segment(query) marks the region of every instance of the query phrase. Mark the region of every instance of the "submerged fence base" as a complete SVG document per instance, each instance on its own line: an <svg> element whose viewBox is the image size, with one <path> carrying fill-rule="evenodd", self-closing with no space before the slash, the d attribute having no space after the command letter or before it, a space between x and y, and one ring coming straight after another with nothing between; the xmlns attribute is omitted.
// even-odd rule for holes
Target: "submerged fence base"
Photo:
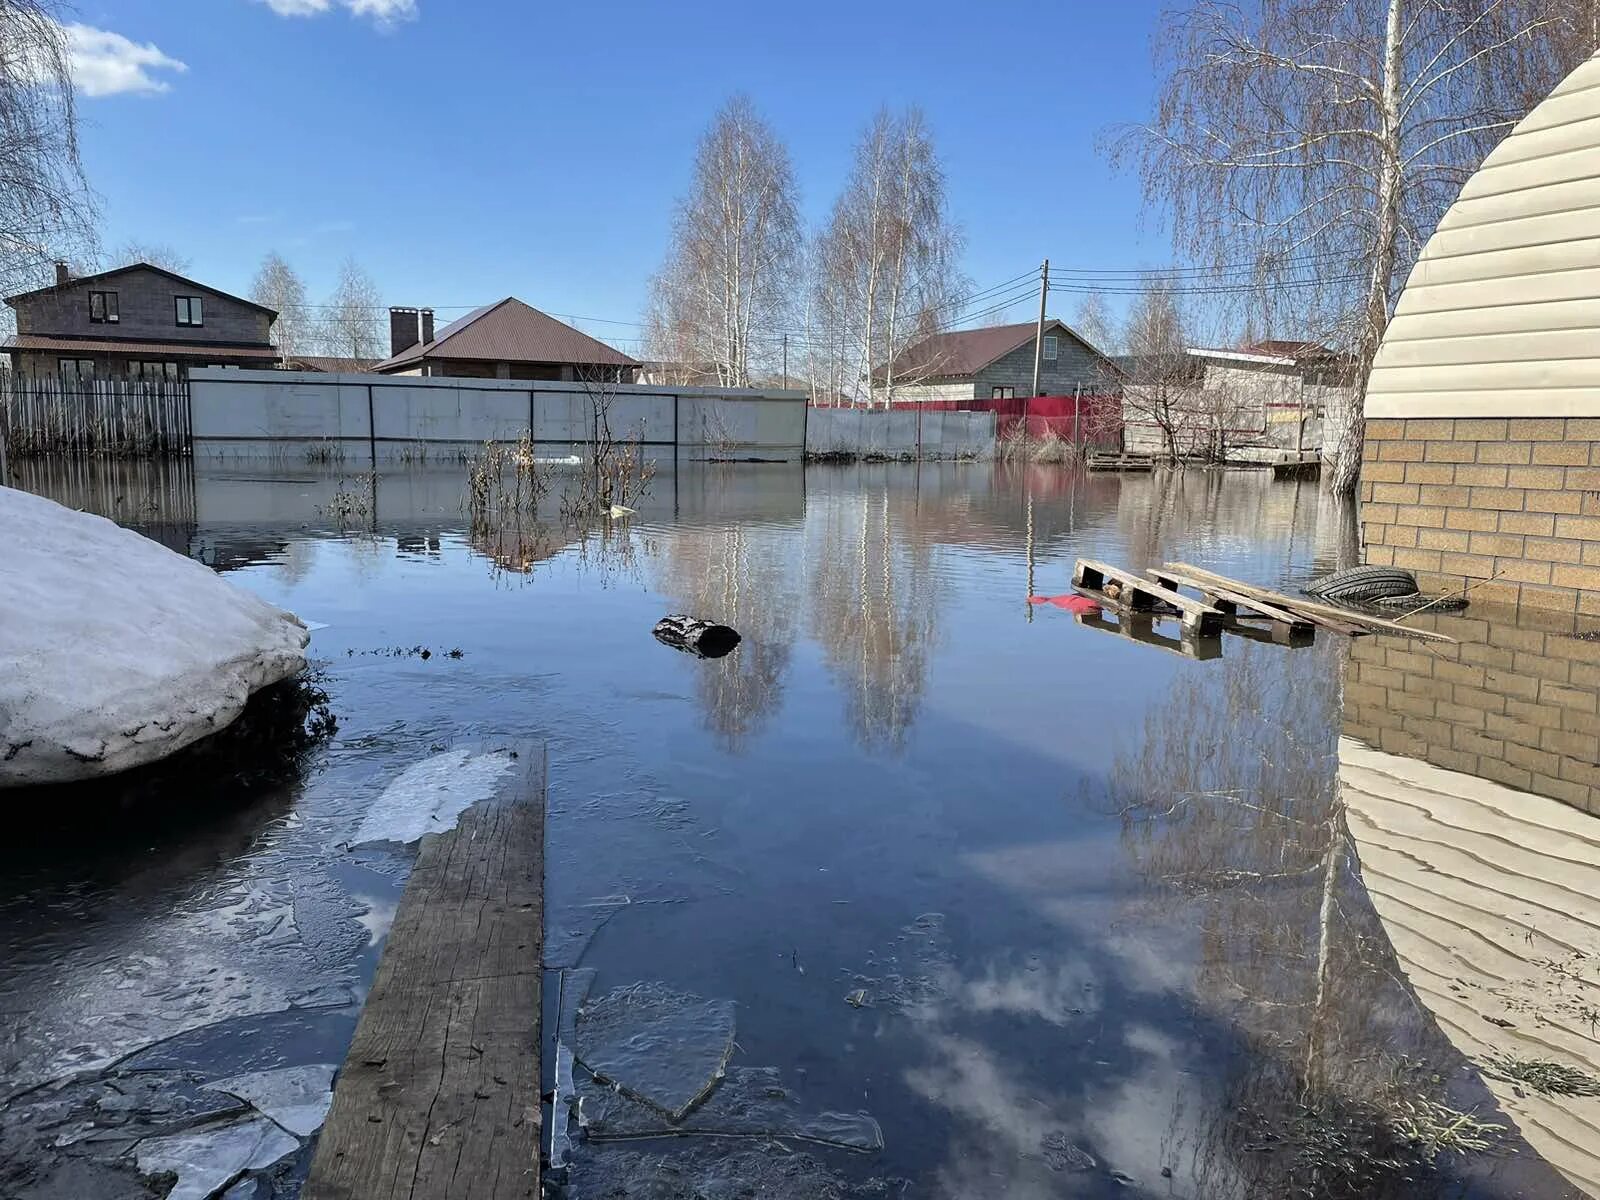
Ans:
<svg viewBox="0 0 1600 1200"><path fill-rule="evenodd" d="M127 380L115 379L72 381L24 376L0 371L0 447L7 458L57 454L101 454L119 457L145 457L188 453L190 443L190 389L182 380Z"/></svg>

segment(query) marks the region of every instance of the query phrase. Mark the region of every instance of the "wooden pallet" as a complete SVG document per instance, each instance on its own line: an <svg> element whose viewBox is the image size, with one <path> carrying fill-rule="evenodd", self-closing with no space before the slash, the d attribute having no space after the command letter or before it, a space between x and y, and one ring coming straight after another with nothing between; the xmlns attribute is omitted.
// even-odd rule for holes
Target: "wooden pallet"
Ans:
<svg viewBox="0 0 1600 1200"><path fill-rule="evenodd" d="M1281 628L1285 642L1293 635L1311 633L1315 623L1308 617L1244 594L1230 587L1211 581L1200 580L1169 568L1151 569L1146 573L1163 587L1175 591L1180 587L1187 587L1200 593L1204 602L1226 615L1238 619L1264 619L1270 621L1275 629ZM1343 626L1338 631L1348 633L1357 632L1356 626Z"/></svg>
<svg viewBox="0 0 1600 1200"><path fill-rule="evenodd" d="M1152 455L1129 452L1091 451L1085 460L1087 469L1097 471L1152 472L1156 464Z"/></svg>
<svg viewBox="0 0 1600 1200"><path fill-rule="evenodd" d="M1077 614L1075 620L1083 627L1116 635L1175 654L1188 659L1201 661L1219 658L1222 654L1222 640L1218 635L1192 636L1186 633L1178 637L1161 634L1155 630L1153 621L1149 615L1123 611L1116 622L1108 620L1101 614Z"/></svg>
<svg viewBox="0 0 1600 1200"><path fill-rule="evenodd" d="M1183 595L1176 591L1131 572L1127 572L1095 560L1079 559L1075 565L1073 583L1074 589L1113 610L1146 614L1153 617L1176 617L1187 632L1201 636L1219 633L1226 616L1215 607Z"/></svg>

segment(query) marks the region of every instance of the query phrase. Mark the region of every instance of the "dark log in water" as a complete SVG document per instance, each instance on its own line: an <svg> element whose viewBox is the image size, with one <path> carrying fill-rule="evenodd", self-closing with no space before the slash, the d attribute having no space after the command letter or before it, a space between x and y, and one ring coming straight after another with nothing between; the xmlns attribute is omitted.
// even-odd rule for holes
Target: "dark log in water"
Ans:
<svg viewBox="0 0 1600 1200"><path fill-rule="evenodd" d="M704 658L719 658L729 653L741 640L740 634L729 626L684 615L679 614L665 616L654 626L653 633L657 640L676 649Z"/></svg>

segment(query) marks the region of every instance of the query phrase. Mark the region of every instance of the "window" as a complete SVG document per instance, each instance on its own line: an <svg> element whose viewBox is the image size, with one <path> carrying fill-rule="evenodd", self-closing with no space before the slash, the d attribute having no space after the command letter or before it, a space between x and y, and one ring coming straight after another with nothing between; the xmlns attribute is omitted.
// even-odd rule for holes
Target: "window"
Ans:
<svg viewBox="0 0 1600 1200"><path fill-rule="evenodd" d="M1054 335L1047 335L1043 338L1042 353L1043 359L1047 361L1056 361L1058 357L1058 337Z"/></svg>
<svg viewBox="0 0 1600 1200"><path fill-rule="evenodd" d="M992 388L991 395L991 399L1013 399L1015 394L1015 387L1008 387L996 386Z"/></svg>
<svg viewBox="0 0 1600 1200"><path fill-rule="evenodd" d="M174 381L180 378L179 364L175 362L151 361L134 361L129 364L128 376L131 381L148 382Z"/></svg>
<svg viewBox="0 0 1600 1200"><path fill-rule="evenodd" d="M118 293L113 291L91 291L89 295L90 309L90 322L95 323L119 323Z"/></svg>
<svg viewBox="0 0 1600 1200"><path fill-rule="evenodd" d="M92 359L61 358L59 362L59 372L63 385L73 386L83 382L92 382L95 376L95 365Z"/></svg>
<svg viewBox="0 0 1600 1200"><path fill-rule="evenodd" d="M198 327L203 325L202 298L197 296L176 296L175 300L176 308L176 324L181 327L187 326Z"/></svg>

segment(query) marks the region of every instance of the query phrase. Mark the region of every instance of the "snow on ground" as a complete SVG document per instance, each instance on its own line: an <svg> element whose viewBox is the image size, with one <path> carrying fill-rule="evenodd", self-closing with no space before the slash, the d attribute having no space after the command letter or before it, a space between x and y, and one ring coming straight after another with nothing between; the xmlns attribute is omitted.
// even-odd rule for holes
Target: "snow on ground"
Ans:
<svg viewBox="0 0 1600 1200"><path fill-rule="evenodd" d="M297 618L230 584L204 566L114 523L14 489L0 489L0 787L78 780L119 772L163 757L231 723L254 691L301 671L309 633Z"/></svg>

